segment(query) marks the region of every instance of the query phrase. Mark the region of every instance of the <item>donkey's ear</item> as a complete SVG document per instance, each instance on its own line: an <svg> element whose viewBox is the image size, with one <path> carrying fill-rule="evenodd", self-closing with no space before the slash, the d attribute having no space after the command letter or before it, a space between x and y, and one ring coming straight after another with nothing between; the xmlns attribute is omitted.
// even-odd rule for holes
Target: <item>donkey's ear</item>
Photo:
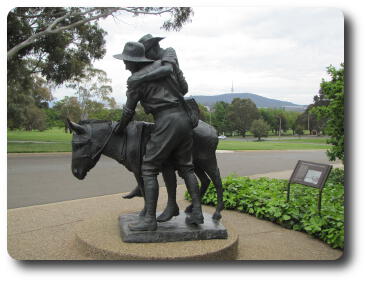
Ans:
<svg viewBox="0 0 367 283"><path fill-rule="evenodd" d="M80 125L71 121L69 118L66 119L68 127L70 130L71 131L75 132L75 133L80 135L85 133L85 129Z"/></svg>

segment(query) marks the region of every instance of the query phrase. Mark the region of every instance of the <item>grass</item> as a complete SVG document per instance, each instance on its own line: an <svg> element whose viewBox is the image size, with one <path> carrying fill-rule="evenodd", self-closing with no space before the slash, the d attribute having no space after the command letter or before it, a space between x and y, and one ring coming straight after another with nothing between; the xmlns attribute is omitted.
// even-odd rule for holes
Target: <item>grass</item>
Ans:
<svg viewBox="0 0 367 283"><path fill-rule="evenodd" d="M71 143L53 143L48 144L26 143L8 143L7 146L7 152L10 153L30 153L51 152L70 152L71 150Z"/></svg>
<svg viewBox="0 0 367 283"><path fill-rule="evenodd" d="M300 143L309 143L322 144L326 144L327 138L301 138L299 139L281 139L278 141L283 142ZM277 140L272 140L275 141Z"/></svg>
<svg viewBox="0 0 367 283"><path fill-rule="evenodd" d="M221 150L306 150L325 149L329 149L330 147L329 145L317 144L309 143L309 144L297 142L284 142L282 141L278 143L274 141L253 142L233 141L227 141L223 140L219 142L218 149Z"/></svg>
<svg viewBox="0 0 367 283"><path fill-rule="evenodd" d="M67 143L71 142L71 139L72 135L64 132L64 128L53 128L48 130L42 131L24 131L18 130L12 131L8 130L7 135L8 141L35 141L58 142L63 142Z"/></svg>
<svg viewBox="0 0 367 283"><path fill-rule="evenodd" d="M65 133L63 128L54 128L44 131L24 131L18 130L12 131L8 130L7 133L8 144L7 145L7 153L26 153L49 152L71 152L71 141L72 135L68 133ZM17 143L13 141L30 141L28 142ZM54 142L52 143L32 143L34 142Z"/></svg>
<svg viewBox="0 0 367 283"><path fill-rule="evenodd" d="M7 153L14 153L59 152L71 152L71 141L72 135L68 133L65 133L63 128L53 128L48 130L40 132L41 131L22 131L18 130L14 131L7 131L8 144ZM218 149L223 150L298 150L307 149L311 150L316 149L327 149L331 147L323 143L326 143L326 138L314 139L304 139L284 139L277 141L275 140L271 141L255 142L233 141L225 140L219 142ZM43 142L56 142L51 144L43 143L38 144L32 142L38 141ZM13 141L28 141L25 143L16 143Z"/></svg>

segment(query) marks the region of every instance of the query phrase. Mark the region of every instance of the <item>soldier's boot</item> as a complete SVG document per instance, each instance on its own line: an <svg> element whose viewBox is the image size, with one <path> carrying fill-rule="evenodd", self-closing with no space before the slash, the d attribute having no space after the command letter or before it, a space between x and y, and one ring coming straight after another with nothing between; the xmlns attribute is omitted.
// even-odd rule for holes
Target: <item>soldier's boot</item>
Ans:
<svg viewBox="0 0 367 283"><path fill-rule="evenodd" d="M184 178L185 183L190 195L191 195L192 201L192 209L191 214L189 214L186 218L186 223L189 224L200 224L204 223L204 220L202 212L200 195L198 182L194 173L187 173Z"/></svg>
<svg viewBox="0 0 367 283"><path fill-rule="evenodd" d="M144 216L140 217L139 218L138 222L129 224L128 226L130 230L135 231L155 231L157 228L156 213L156 209L158 197L158 182L156 176L143 176L144 181L145 203L146 212Z"/></svg>

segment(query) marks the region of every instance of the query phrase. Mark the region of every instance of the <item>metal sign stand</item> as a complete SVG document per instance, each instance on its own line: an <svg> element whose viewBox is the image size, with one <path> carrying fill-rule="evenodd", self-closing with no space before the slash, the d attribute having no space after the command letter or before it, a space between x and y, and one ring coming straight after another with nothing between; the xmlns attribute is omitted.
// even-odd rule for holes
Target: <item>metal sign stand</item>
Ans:
<svg viewBox="0 0 367 283"><path fill-rule="evenodd" d="M288 182L287 189L287 203L290 199L290 194L291 184L294 183L300 184L313 187L319 189L318 208L319 214L321 214L321 205L323 188L332 168L332 165L311 162L299 160Z"/></svg>

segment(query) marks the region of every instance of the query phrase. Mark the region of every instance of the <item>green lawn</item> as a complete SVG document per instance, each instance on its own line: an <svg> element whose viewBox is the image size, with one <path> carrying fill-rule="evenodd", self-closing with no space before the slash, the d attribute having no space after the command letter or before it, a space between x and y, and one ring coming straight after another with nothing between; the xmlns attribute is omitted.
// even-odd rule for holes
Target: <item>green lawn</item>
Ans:
<svg viewBox="0 0 367 283"><path fill-rule="evenodd" d="M68 133L65 133L63 128L53 128L48 130L40 132L41 131L19 131L21 130L12 131L8 130L7 133L8 142L7 147L7 153L25 153L48 152L71 152L71 141L72 135ZM28 143L17 143L13 141L31 141ZM32 141L35 142L37 141L42 142L56 142L54 143L32 143Z"/></svg>
<svg viewBox="0 0 367 283"><path fill-rule="evenodd" d="M309 143L322 144L326 144L326 142L327 138L302 138L298 139L281 139L278 141L283 142L300 143ZM275 141L277 140L272 140Z"/></svg>
<svg viewBox="0 0 367 283"><path fill-rule="evenodd" d="M331 147L328 145L313 144L311 143L307 144L296 142L281 142L278 143L274 141L251 142L235 141L227 141L223 140L219 142L218 149L223 150L303 150L324 149L328 149Z"/></svg>
<svg viewBox="0 0 367 283"><path fill-rule="evenodd" d="M7 152L10 153L29 153L50 152L70 152L71 150L71 143L53 143L48 144L26 143L9 143L8 141L7 148Z"/></svg>
<svg viewBox="0 0 367 283"><path fill-rule="evenodd" d="M41 131L23 131L19 130L13 131L8 130L7 135L8 141L48 141L61 142L65 142L69 143L71 140L72 135L68 133L65 133L63 128L53 128L48 130L40 132Z"/></svg>
<svg viewBox="0 0 367 283"><path fill-rule="evenodd" d="M72 135L68 133L65 133L63 128L53 128L42 132L38 131L7 131L8 143L7 153L35 152L71 152L71 139ZM219 142L218 149L223 150L287 150L318 149L327 149L331 147L325 144L326 142L326 138L314 139L306 139L284 139L277 141L276 140L270 141L255 142L233 141L225 140ZM48 144L46 143L31 143L31 141L51 142L57 142ZM17 143L13 141L30 141L26 143Z"/></svg>

